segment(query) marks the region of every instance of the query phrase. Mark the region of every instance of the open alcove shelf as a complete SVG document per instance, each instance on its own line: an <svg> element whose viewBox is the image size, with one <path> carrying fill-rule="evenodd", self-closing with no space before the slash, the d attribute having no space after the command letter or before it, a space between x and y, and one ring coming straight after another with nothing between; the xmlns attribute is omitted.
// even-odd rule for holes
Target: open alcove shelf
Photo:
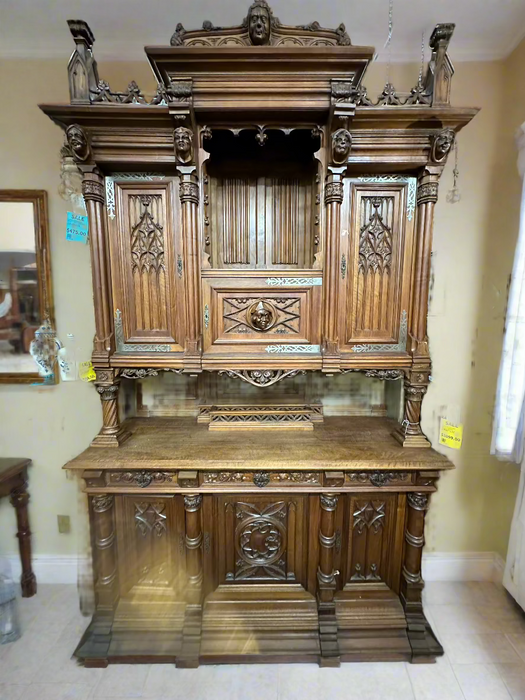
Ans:
<svg viewBox="0 0 525 700"><path fill-rule="evenodd" d="M96 606L93 620L74 653L89 667L116 662L174 662L182 668L202 663L315 661L327 667L354 660L430 661L443 652L423 614L421 565L425 515L440 474L453 465L433 449L421 426L421 407L431 376L427 321L434 210L441 176L457 134L478 112L449 104L454 68L447 52L455 25L438 24L430 37L431 59L410 92L400 94L391 83L373 100L363 82L375 49L353 46L344 25L328 30L316 22L300 26L282 25L265 0L255 0L241 25L223 29L206 22L196 31L177 25L169 46L144 49L159 86L150 100L133 80L125 91L116 92L98 75L91 28L80 19L68 22L76 46L68 66L70 105L40 105L43 112L65 131L64 164L79 169L89 222L96 332L92 357L102 408L102 427L87 450L65 466L79 475L88 498Z"/></svg>

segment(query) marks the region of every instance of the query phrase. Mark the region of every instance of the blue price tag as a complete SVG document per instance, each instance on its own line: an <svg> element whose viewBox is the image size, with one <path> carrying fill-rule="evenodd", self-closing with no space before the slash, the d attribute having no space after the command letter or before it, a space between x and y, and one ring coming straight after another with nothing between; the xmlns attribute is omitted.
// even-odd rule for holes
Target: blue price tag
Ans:
<svg viewBox="0 0 525 700"><path fill-rule="evenodd" d="M69 241L79 241L85 243L88 241L88 217L83 215L72 213L74 212L67 212L67 224L66 239Z"/></svg>

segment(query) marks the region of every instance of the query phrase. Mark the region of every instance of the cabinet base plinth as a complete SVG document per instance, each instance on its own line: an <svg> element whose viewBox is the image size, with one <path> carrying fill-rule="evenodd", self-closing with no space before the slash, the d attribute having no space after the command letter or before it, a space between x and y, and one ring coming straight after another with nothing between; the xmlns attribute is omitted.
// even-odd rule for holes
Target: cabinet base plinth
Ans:
<svg viewBox="0 0 525 700"><path fill-rule="evenodd" d="M392 433L392 435L403 447L414 448L431 448L431 443L423 433L416 435L406 435L401 427Z"/></svg>
<svg viewBox="0 0 525 700"><path fill-rule="evenodd" d="M117 448L127 440L131 435L131 433L121 428L119 431L113 434L108 434L101 431L93 440L91 443L91 447L100 447L104 448L113 447Z"/></svg>

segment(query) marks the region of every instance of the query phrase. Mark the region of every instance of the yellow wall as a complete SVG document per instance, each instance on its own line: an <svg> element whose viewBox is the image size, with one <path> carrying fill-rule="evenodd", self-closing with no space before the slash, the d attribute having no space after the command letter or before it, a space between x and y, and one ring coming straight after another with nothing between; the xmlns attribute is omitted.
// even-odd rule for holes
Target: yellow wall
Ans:
<svg viewBox="0 0 525 700"><path fill-rule="evenodd" d="M453 85L453 104L482 107L482 111L459 136L462 201L452 206L444 201L452 180L452 163L447 166L441 185L441 199L437 207L433 262L436 274L433 286L429 325L434 379L424 403L423 428L436 445L439 418L448 406L460 411L465 427L464 445L460 452L444 449L458 468L442 478L430 512L426 551L497 551L504 556L518 479L518 467L499 463L489 456L491 419L501 346L507 281L512 265L517 226L519 191L513 131L525 118L525 87L517 99L518 79L525 60L525 43L504 63L457 64ZM0 94L6 96L0 114L0 188L47 189L49 196L51 251L58 335L73 333L88 359L94 331L89 252L82 244L65 241L65 214L68 206L58 196L61 131L38 110L35 104L68 101L66 59L62 61L2 61L0 68ZM93 388L78 381L52 387L0 386L0 455L32 457L34 463L30 476L32 529L36 554L72 554L76 553L75 518L77 511L76 485L68 481L60 466L84 449L98 430L101 420L99 401ZM152 92L155 85L147 65L99 65L100 73L116 89L123 89L132 78L145 90ZM14 513L5 499L0 504L0 553L15 553ZM392 68L392 77L399 90L408 90L417 80L418 67L405 65ZM370 95L378 94L385 82L386 66L374 64L366 80ZM73 535L58 535L55 515L68 513L73 518Z"/></svg>

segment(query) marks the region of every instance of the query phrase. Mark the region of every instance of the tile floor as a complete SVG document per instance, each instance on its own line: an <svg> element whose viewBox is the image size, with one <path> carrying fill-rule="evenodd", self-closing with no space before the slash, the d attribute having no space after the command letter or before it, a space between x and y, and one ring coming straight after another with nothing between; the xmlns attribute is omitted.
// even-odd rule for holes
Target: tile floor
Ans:
<svg viewBox="0 0 525 700"><path fill-rule="evenodd" d="M313 665L207 666L194 670L177 670L173 665L114 665L104 669L84 669L71 659L71 654L88 620L78 612L76 586L40 585L38 596L19 601L24 634L15 644L0 646L0 700L94 700L142 698L152 700L305 700L311 698L337 700L508 700L525 700L525 616L500 585L489 583L428 583L425 589L426 612L447 653L433 665L412 665L404 663L345 664L339 669L321 669Z"/></svg>

